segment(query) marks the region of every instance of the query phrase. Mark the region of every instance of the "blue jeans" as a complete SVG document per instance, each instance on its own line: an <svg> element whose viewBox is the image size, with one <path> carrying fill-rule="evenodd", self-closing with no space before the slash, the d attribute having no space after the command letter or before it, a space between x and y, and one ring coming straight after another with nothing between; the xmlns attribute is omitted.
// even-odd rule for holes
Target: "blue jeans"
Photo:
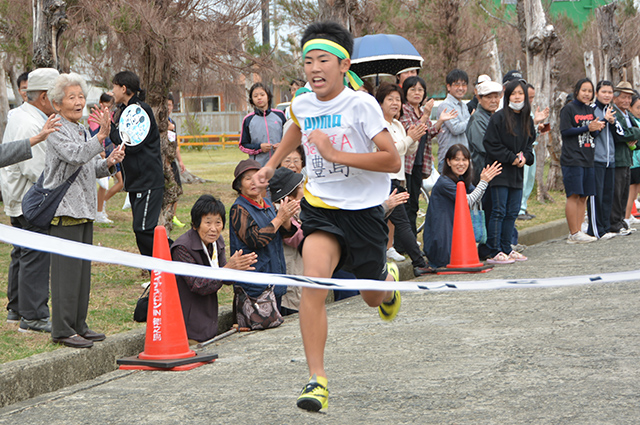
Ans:
<svg viewBox="0 0 640 425"><path fill-rule="evenodd" d="M516 189L503 186L491 187L492 209L487 230L487 244L493 257L500 252L508 254L512 251L511 244L516 219L520 208L522 196L522 189Z"/></svg>

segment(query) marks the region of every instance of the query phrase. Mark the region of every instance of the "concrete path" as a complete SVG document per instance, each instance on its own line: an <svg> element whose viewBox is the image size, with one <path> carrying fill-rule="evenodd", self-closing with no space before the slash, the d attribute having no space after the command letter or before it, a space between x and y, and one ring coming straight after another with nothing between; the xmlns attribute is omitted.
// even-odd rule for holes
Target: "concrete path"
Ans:
<svg viewBox="0 0 640 425"><path fill-rule="evenodd" d="M308 377L297 320L290 317L279 329L235 335L206 350L220 354L217 362L186 372L113 372L91 381L0 409L0 424L245 424L357 424L361 423L418 424L628 424L640 421L640 279L634 282L545 289L540 288L494 291L430 293L403 293L403 308L394 323L384 323L357 297L328 306L330 332L327 344L326 367L329 374L330 399L328 412L315 414L299 410L295 405L295 398ZM612 272L640 268L640 234L584 245L567 245L564 240L543 243L526 249L529 261L497 268L488 274L431 277L426 280L541 277Z"/></svg>

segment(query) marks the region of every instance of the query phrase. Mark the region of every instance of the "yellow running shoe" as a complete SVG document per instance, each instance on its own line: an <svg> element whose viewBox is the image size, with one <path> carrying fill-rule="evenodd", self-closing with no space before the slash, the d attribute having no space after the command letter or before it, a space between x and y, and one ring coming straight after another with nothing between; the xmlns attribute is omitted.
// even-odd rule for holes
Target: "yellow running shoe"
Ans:
<svg viewBox="0 0 640 425"><path fill-rule="evenodd" d="M323 377L317 377L315 373L305 386L297 400L297 406L302 409L315 412L328 407L328 400L329 392L327 388L327 379Z"/></svg>
<svg viewBox="0 0 640 425"><path fill-rule="evenodd" d="M186 227L184 226L186 225L182 223L177 217L178 216L174 216L172 220L173 224L180 228Z"/></svg>
<svg viewBox="0 0 640 425"><path fill-rule="evenodd" d="M399 270L397 264L394 262L387 262L387 272L393 277L396 282L400 280L399 277Z"/></svg>
<svg viewBox="0 0 640 425"><path fill-rule="evenodd" d="M383 321L392 321L396 316L400 309L401 304L401 300L400 291L394 291L392 300L389 302L383 302L378 308L379 315Z"/></svg>

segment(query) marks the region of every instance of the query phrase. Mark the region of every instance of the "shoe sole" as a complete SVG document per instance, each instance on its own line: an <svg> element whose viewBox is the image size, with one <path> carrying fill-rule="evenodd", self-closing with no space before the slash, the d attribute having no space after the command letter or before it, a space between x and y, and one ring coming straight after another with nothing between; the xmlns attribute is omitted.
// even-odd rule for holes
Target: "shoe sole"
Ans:
<svg viewBox="0 0 640 425"><path fill-rule="evenodd" d="M26 329L22 328L19 328L18 331L22 333L51 333L50 331L44 330L39 330L30 328Z"/></svg>
<svg viewBox="0 0 640 425"><path fill-rule="evenodd" d="M56 344L63 345L67 347L74 348L92 348L94 344L93 343L89 344L78 345L68 344L64 342L56 340L51 340Z"/></svg>
<svg viewBox="0 0 640 425"><path fill-rule="evenodd" d="M20 320L19 319L15 320L11 319L7 319L6 322L9 323L13 324L18 323L20 323Z"/></svg>
<svg viewBox="0 0 640 425"><path fill-rule="evenodd" d="M303 398L297 400L297 406L302 409L309 411L316 412L320 411L323 407L321 402L313 398Z"/></svg>

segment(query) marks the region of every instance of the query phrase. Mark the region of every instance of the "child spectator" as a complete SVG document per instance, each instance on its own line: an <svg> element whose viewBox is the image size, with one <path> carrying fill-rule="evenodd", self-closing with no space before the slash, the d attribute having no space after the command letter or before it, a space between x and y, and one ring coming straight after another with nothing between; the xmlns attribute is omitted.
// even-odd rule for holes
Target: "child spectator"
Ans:
<svg viewBox="0 0 640 425"><path fill-rule="evenodd" d="M265 165L271 156L274 150L278 147L283 135L283 127L286 120L285 116L283 112L275 109L271 110L272 99L272 95L267 86L262 83L256 83L249 89L249 102L254 108L254 112L249 114L244 118L241 131L241 138L239 146L240 150L248 154L250 159L253 159L259 162L261 166Z"/></svg>
<svg viewBox="0 0 640 425"><path fill-rule="evenodd" d="M587 196L595 196L594 159L594 135L604 128L604 122L595 116L593 109L590 105L594 95L594 88L592 83L589 79L585 78L578 81L574 89L574 100L563 107L560 114L560 130L562 137L562 147L561 162L563 177L563 181L567 198L565 210L566 217L570 232L567 242L571 244L592 242L598 239L581 231L581 225L584 219Z"/></svg>
<svg viewBox="0 0 640 425"><path fill-rule="evenodd" d="M610 239L618 234L610 231L610 218L613 199L615 172L615 147L614 136L616 125L615 115L611 103L613 96L613 84L607 80L601 80L596 87L596 99L594 107L594 115L605 123L605 128L597 134L594 139L595 148L594 153L594 164L595 196L591 196L587 204L589 223L587 234L600 239Z"/></svg>

